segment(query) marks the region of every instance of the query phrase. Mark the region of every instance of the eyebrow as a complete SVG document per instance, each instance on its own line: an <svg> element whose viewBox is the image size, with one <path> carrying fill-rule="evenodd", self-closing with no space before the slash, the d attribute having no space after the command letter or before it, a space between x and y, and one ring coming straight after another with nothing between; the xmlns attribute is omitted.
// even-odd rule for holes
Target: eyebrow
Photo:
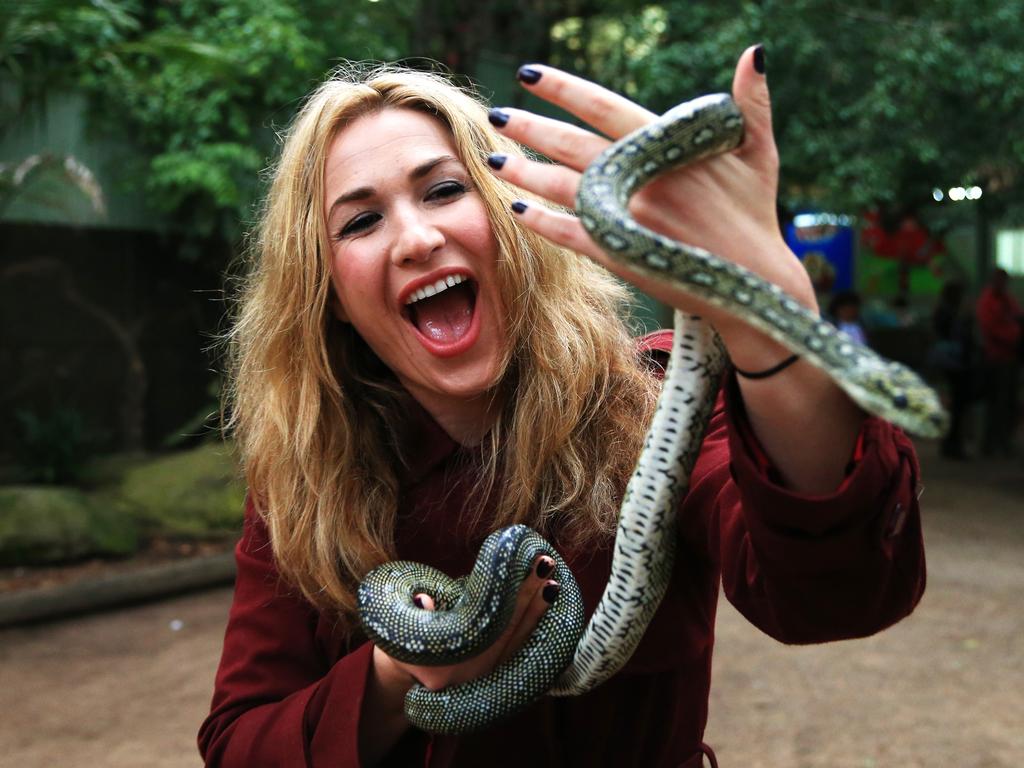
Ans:
<svg viewBox="0 0 1024 768"><path fill-rule="evenodd" d="M375 195L375 188L368 186L363 186L350 191L339 196L332 204L326 217L329 219L336 207L354 201L364 200ZM417 166L409 173L408 178L413 181L419 180L426 176L437 166L449 161L458 161L454 156L446 154L429 160Z"/></svg>

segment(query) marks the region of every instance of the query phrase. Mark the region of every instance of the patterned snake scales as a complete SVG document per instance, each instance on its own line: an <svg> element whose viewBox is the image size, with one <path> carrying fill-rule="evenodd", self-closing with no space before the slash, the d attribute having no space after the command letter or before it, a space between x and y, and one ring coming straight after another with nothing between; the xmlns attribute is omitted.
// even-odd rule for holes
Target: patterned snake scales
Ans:
<svg viewBox="0 0 1024 768"><path fill-rule="evenodd" d="M618 671L632 655L667 588L674 561L676 511L698 454L727 357L716 333L699 319L676 311L673 351L652 422L621 508L609 583L584 632L584 613L575 579L557 552L533 530L521 525L499 530L486 539L471 575L458 581L424 565L406 562L388 563L371 572L358 589L358 603L364 627L370 639L396 659L419 664L453 664L478 654L501 634L511 616L520 584L541 552L557 563L551 577L562 585L559 595L519 653L483 678L434 692L417 685L407 694L405 711L411 723L430 732L457 733L475 729L516 711L543 694L575 696L593 688ZM883 359L751 272L702 250L670 240L637 224L626 210L631 194L660 172L738 147L743 137L743 117L729 96L719 93L684 103L612 145L585 170L577 196L577 213L588 232L613 259L737 315L829 374L858 405L919 436L937 436L945 430L946 416L935 394L907 367ZM432 595L436 611L419 610L412 602L417 591Z"/></svg>

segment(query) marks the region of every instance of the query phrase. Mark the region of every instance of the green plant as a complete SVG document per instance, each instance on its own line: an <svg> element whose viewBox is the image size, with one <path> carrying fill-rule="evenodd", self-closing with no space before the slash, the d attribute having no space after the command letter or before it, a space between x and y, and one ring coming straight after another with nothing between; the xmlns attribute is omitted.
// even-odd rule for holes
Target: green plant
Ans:
<svg viewBox="0 0 1024 768"><path fill-rule="evenodd" d="M220 438L221 414L220 408L221 396L221 380L219 377L210 381L207 387L207 399L196 413L179 427L165 437L162 443L162 447L168 449L179 449L185 446Z"/></svg>
<svg viewBox="0 0 1024 768"><path fill-rule="evenodd" d="M985 204L992 211L1020 209L1020 180L1024 175L1024 52L1019 43L1020 20L1024 17L1024 0L914 0L877 4L834 3L827 0L767 0L717 4L667 0L656 5L594 3L595 13L566 18L552 27L553 61L626 93L657 113L700 93L730 90L736 58L745 47L759 41L766 45L775 134L782 156L781 198L788 207L811 202L844 210L859 210L882 201L897 204L931 204L935 187L977 184L983 188Z"/></svg>

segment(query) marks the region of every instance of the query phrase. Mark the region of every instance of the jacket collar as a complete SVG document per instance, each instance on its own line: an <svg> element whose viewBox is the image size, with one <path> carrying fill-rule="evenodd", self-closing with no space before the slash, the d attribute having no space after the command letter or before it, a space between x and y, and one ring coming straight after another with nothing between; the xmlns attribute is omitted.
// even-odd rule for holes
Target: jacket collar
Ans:
<svg viewBox="0 0 1024 768"><path fill-rule="evenodd" d="M398 472L400 484L404 487L412 486L419 482L461 447L414 398L410 397L407 425L402 453L405 458L404 466Z"/></svg>

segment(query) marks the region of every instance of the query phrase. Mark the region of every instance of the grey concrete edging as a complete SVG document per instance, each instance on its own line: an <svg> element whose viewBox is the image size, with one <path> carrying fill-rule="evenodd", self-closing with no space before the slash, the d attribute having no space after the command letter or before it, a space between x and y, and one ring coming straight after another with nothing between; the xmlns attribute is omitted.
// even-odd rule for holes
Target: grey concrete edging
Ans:
<svg viewBox="0 0 1024 768"><path fill-rule="evenodd" d="M228 553L193 558L51 587L24 590L0 596L0 627L60 618L91 611L113 608L190 591L233 583L235 575L234 554Z"/></svg>

